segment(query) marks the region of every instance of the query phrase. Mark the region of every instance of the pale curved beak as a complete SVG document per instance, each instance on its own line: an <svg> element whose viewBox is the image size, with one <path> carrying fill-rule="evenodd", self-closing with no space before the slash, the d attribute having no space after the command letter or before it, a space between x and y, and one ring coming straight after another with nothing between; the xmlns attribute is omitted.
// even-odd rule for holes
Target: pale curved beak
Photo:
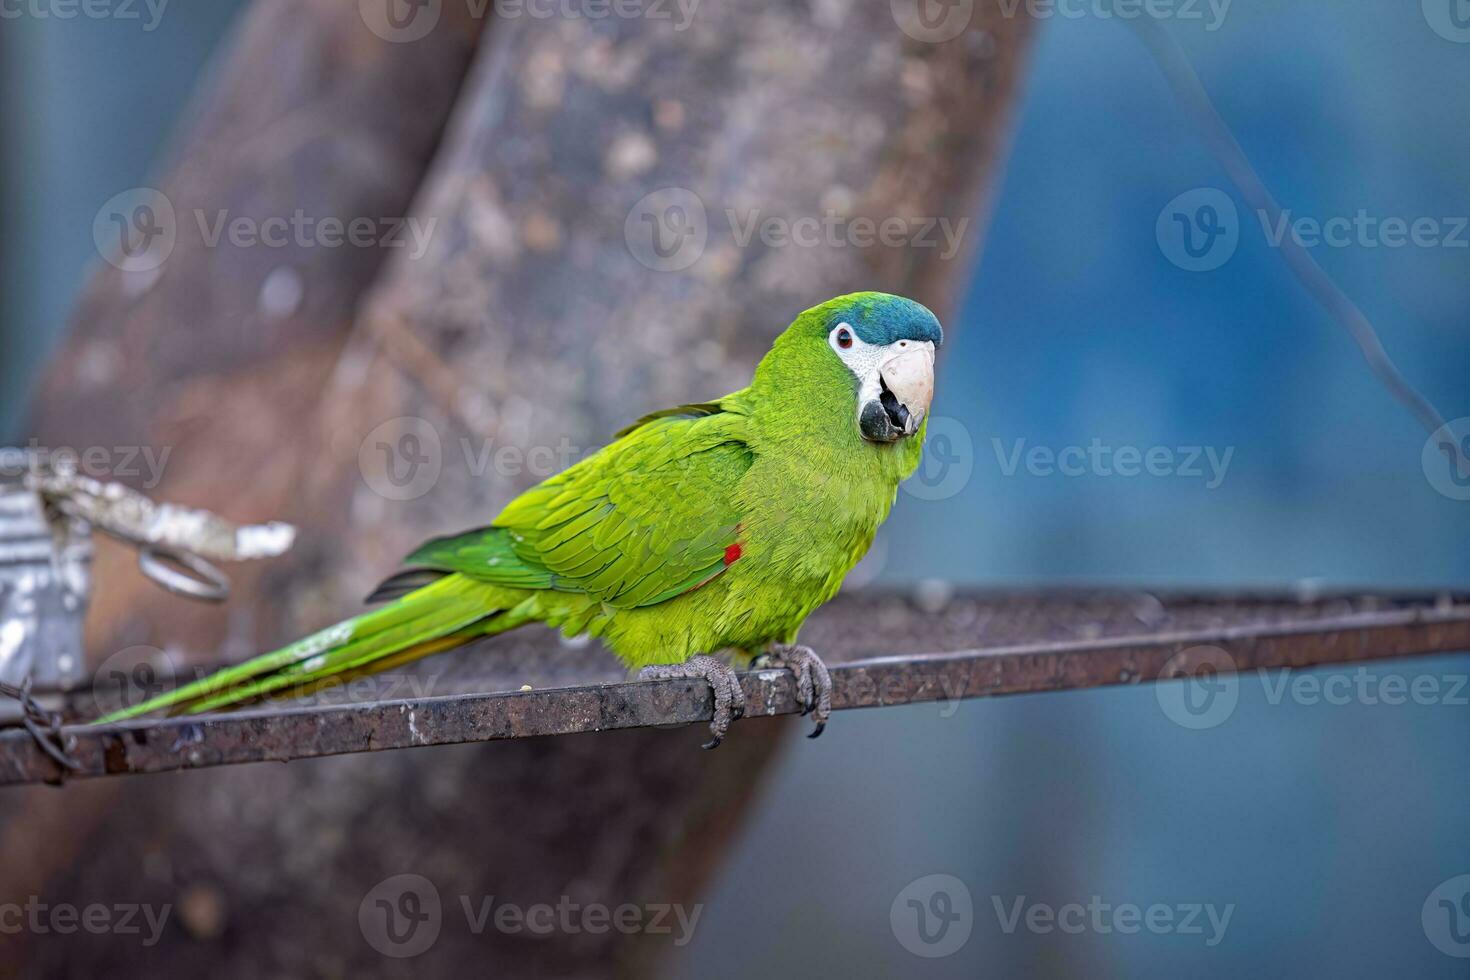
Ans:
<svg viewBox="0 0 1470 980"><path fill-rule="evenodd" d="M864 405L860 418L860 427L865 438L877 442L892 442L917 433L930 408L934 387L934 353L925 346L898 354L879 367L880 391L879 398Z"/></svg>
<svg viewBox="0 0 1470 980"><path fill-rule="evenodd" d="M885 363L880 369L880 377L887 389L891 391L901 406L907 410L909 419L905 427L905 434L910 435L917 431L931 405L934 388L934 353L926 348L919 348L899 355Z"/></svg>

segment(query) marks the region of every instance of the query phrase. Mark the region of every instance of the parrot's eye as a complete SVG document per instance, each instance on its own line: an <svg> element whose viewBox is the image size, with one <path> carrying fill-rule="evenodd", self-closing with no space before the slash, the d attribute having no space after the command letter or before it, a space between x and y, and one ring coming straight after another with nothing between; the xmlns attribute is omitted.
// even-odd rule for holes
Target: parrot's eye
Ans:
<svg viewBox="0 0 1470 980"><path fill-rule="evenodd" d="M853 336L850 330L845 326L841 326L836 333L836 342L839 348L846 350L853 346Z"/></svg>

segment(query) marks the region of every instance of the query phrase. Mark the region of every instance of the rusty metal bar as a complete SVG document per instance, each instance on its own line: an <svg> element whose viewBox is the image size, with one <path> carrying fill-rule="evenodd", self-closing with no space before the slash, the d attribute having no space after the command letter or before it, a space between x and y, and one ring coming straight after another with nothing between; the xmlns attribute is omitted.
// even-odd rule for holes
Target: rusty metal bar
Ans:
<svg viewBox="0 0 1470 980"><path fill-rule="evenodd" d="M837 710L1128 684L1193 673L1199 664L1220 672L1312 667L1470 650L1470 607L1447 596L1367 600L1371 611L1281 619L1203 629L1143 630L1133 634L839 662L833 666L834 706ZM262 761L283 761L375 750L697 723L711 718L711 696L705 684L689 681L613 683L296 708L271 708L197 717L141 721L106 727L69 726L62 730L66 749L81 767L67 778L166 771ZM56 781L60 770L24 731L0 733L0 785ZM742 674L750 718L799 712L790 674L769 670ZM1206 600L1191 600L1190 611L1210 608Z"/></svg>

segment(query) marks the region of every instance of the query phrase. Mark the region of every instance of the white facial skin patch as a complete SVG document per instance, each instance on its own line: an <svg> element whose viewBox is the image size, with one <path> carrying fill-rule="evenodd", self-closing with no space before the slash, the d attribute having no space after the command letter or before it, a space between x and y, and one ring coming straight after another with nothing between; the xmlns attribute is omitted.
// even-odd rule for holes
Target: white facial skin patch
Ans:
<svg viewBox="0 0 1470 980"><path fill-rule="evenodd" d="M926 381L921 370L915 371L906 358L904 376L915 374L911 383L905 384L905 392L893 391L902 401L905 394L910 394L916 404L906 404L915 417L915 427L927 411L932 394L932 368L935 346L932 341L902 340L886 345L876 345L865 342L847 322L836 325L829 333L828 344L859 381L860 385L855 414L860 418L863 407L870 402L878 400L882 392L884 368L904 355L919 351L927 353L928 376Z"/></svg>

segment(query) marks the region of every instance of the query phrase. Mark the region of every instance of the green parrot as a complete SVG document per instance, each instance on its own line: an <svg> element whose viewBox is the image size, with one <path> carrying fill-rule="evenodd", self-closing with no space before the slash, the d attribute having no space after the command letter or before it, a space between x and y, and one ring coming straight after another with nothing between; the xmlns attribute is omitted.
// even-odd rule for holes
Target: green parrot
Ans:
<svg viewBox="0 0 1470 980"><path fill-rule="evenodd" d="M846 574L864 556L896 498L897 486L919 465L942 329L934 314L914 301L885 293L857 292L800 313L760 362L749 387L714 401L655 412L620 432L612 443L515 498L487 527L427 542L406 559L408 570L387 580L369 600L388 604L289 645L99 720L106 723L170 708L195 714L266 697L299 694L345 676L375 672L530 623L544 623L567 636L596 636L645 679L703 678L713 687L715 707L708 748L718 745L745 706L741 683L719 653L762 657L765 664L793 671L801 700L820 735L831 711L831 677L817 654L795 641L806 617L836 594Z"/></svg>

